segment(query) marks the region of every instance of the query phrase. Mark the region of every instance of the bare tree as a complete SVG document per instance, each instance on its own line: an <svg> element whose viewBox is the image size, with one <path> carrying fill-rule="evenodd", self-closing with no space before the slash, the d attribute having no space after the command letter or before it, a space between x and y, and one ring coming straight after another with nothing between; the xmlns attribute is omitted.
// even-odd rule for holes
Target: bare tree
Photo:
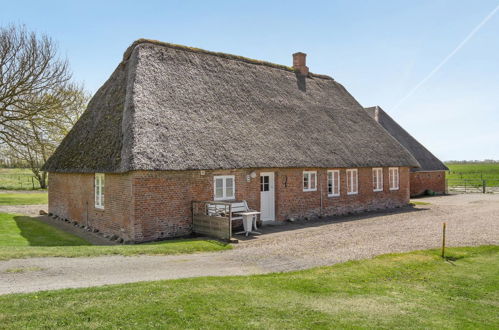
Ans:
<svg viewBox="0 0 499 330"><path fill-rule="evenodd" d="M57 97L50 95L44 95L41 104L46 104L51 106L39 112L28 119L16 121L11 124L12 129L16 132L15 136L5 139L5 143L9 148L9 155L18 162L24 163L31 169L41 188L46 188L47 182L47 173L40 170L41 167L55 150L59 144L76 122L85 109L89 98L82 86L66 85L65 89L57 92Z"/></svg>
<svg viewBox="0 0 499 330"><path fill-rule="evenodd" d="M50 100L42 96L47 95L53 95L55 99L59 99L58 94L65 89L64 85L72 78L66 60L62 60L58 57L56 46L50 38L44 35L38 36L34 33L28 32L24 26L11 26L5 28L0 28L0 141L4 142L11 139L15 139L17 134L15 123L29 119L38 114L51 108Z"/></svg>
<svg viewBox="0 0 499 330"><path fill-rule="evenodd" d="M11 157L24 162L31 168L41 187L46 188L46 173L41 172L40 168L74 124L85 108L88 98L82 87L71 83L71 74L66 60L59 57L54 41L46 36L28 32L24 26L12 26L5 28L0 28L0 143L8 147Z"/></svg>

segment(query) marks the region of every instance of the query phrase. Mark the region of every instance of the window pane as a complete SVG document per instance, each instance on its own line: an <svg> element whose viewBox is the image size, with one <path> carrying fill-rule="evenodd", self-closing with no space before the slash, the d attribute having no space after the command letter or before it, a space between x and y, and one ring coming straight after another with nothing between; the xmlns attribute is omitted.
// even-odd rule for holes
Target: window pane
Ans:
<svg viewBox="0 0 499 330"><path fill-rule="evenodd" d="M223 198L223 179L221 178L217 178L215 181L215 197L218 198Z"/></svg>
<svg viewBox="0 0 499 330"><path fill-rule="evenodd" d="M336 171L333 176L334 180L333 179L334 185L334 193L338 195L339 195L339 173L340 172Z"/></svg>
<svg viewBox="0 0 499 330"><path fill-rule="evenodd" d="M311 189L316 189L316 173L311 173L311 181L310 179L311 185Z"/></svg>
<svg viewBox="0 0 499 330"><path fill-rule="evenodd" d="M233 178L226 178L226 198L233 198L234 196L234 190L233 186L234 182Z"/></svg>
<svg viewBox="0 0 499 330"><path fill-rule="evenodd" d="M353 184L352 182L353 191L351 192L357 192L358 189L357 184L357 172L355 171L351 174L353 174Z"/></svg>
<svg viewBox="0 0 499 330"><path fill-rule="evenodd" d="M309 175L308 173L304 173L303 176L303 187L304 189L308 189L309 187Z"/></svg>
<svg viewBox="0 0 499 330"><path fill-rule="evenodd" d="M328 172L328 193L331 194L333 193L333 174L332 172Z"/></svg>

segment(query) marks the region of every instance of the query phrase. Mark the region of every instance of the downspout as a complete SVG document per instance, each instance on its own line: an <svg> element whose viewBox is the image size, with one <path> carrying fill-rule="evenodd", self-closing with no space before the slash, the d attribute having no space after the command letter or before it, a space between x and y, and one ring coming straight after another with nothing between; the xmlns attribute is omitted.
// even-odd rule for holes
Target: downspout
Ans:
<svg viewBox="0 0 499 330"><path fill-rule="evenodd" d="M323 191L322 180L318 181L320 182L320 217L322 217L323 213ZM318 175L318 180L320 179L320 175Z"/></svg>

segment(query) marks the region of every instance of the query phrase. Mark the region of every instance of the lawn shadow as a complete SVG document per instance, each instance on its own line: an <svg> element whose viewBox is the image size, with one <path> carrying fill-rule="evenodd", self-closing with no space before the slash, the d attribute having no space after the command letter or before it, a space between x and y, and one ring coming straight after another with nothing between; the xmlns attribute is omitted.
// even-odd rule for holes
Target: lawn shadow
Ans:
<svg viewBox="0 0 499 330"><path fill-rule="evenodd" d="M464 258L464 256L444 256L443 258L445 262L446 262L452 265L452 266L456 266L455 261L459 260Z"/></svg>
<svg viewBox="0 0 499 330"><path fill-rule="evenodd" d="M28 242L29 246L80 246L87 245L90 244L81 238L72 234L43 222L37 218L19 215L13 217L20 232L20 235Z"/></svg>

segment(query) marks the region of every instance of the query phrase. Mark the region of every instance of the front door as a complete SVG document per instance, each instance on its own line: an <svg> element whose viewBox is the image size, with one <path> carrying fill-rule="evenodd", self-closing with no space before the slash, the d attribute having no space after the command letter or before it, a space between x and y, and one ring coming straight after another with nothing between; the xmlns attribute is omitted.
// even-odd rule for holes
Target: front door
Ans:
<svg viewBox="0 0 499 330"><path fill-rule="evenodd" d="M260 183L261 199L260 203L261 211L261 217L260 215L262 221L275 221L275 193L274 176L274 172L261 172L260 175Z"/></svg>

